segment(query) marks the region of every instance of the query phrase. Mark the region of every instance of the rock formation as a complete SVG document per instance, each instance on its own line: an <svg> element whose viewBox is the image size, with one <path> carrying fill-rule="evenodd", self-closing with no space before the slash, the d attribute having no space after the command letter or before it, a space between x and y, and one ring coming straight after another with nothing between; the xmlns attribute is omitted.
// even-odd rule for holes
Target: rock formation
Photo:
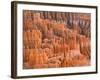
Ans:
<svg viewBox="0 0 100 80"><path fill-rule="evenodd" d="M24 69L41 68L50 68L65 67L69 67L84 66L88 66L92 64L90 64L91 58L91 32L90 30L91 28L90 23L91 25L90 19L91 21L91 15L88 13L81 13L63 12L56 12L42 11L38 11L24 10L23 13L23 67Z"/></svg>

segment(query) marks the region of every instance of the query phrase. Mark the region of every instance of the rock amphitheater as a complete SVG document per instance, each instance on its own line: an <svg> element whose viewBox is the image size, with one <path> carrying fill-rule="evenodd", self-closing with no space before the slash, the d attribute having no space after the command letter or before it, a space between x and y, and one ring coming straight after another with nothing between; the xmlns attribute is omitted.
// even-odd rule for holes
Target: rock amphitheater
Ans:
<svg viewBox="0 0 100 80"><path fill-rule="evenodd" d="M91 15L88 13L80 13L62 12L56 12L42 11L38 11L24 10L23 13L23 69L27 69L46 68L50 68L69 67L73 67L90 66L91 56L91 35L91 30L90 32L91 26L90 28L91 20L90 22Z"/></svg>

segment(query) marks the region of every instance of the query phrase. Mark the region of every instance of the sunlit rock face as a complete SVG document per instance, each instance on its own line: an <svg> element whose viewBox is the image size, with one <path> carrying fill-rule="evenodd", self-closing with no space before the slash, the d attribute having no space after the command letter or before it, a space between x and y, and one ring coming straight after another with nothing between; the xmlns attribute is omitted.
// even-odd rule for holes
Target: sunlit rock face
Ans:
<svg viewBox="0 0 100 80"><path fill-rule="evenodd" d="M49 68L68 67L75 67L80 66L78 67L85 66L90 66L91 56L91 14L87 13L80 13L62 12L54 12L42 11L38 11L24 10L23 13L23 68L25 69L44 68Z"/></svg>

